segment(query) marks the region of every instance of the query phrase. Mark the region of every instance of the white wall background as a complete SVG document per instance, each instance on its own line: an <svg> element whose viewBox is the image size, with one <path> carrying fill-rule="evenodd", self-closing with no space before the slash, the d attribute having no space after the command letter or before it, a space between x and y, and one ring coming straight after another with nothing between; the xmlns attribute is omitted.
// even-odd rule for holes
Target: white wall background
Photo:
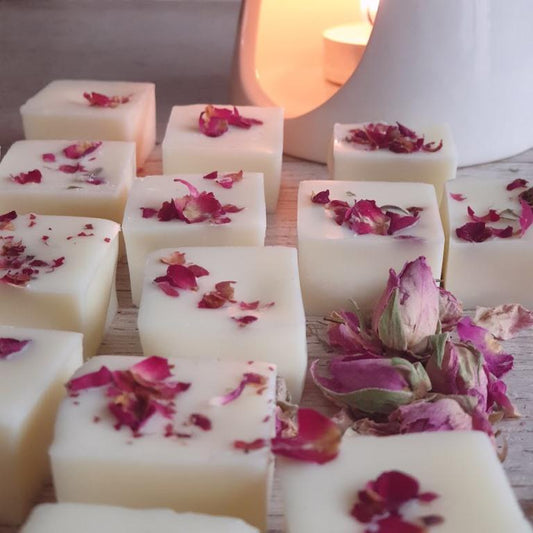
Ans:
<svg viewBox="0 0 533 533"><path fill-rule="evenodd" d="M8 145L22 137L21 123L17 108L50 80L62 78L152 81L156 83L158 106L158 137L160 141L172 105L199 102L227 103L228 89L234 40L240 5L240 0L0 0L0 142L3 154Z"/></svg>

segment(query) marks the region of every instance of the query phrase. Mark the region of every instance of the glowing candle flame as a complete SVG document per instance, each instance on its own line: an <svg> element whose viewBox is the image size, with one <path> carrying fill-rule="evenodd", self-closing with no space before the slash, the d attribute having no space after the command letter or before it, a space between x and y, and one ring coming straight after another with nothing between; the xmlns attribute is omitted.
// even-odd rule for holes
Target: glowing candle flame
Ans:
<svg viewBox="0 0 533 533"><path fill-rule="evenodd" d="M360 7L364 17L366 17L370 24L373 25L375 18L379 5L379 0L360 0Z"/></svg>

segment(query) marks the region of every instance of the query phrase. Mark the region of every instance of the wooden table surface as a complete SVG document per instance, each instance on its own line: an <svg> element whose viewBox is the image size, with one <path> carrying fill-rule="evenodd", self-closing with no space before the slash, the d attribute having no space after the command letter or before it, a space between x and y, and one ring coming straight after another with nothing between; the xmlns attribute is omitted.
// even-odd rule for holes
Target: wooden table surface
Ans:
<svg viewBox="0 0 533 533"><path fill-rule="evenodd" d="M515 356L515 367L505 378L512 399L522 415L521 419L505 421L498 426L508 445L508 453L504 466L517 497L529 520L533 524L533 329L505 343L506 350ZM307 162L285 157L283 165L282 187L277 212L268 216L266 244L296 246L296 203L298 184L301 180L318 179L327 179L327 171L324 165ZM136 324L137 309L132 306L129 285L129 279L126 262L123 258L118 265L117 282L119 311L99 350L98 354L121 354L142 355ZM513 158L495 163L460 169L457 177L474 176L503 176L513 179L519 177L533 180L533 149ZM332 414L336 410L323 397L316 387L312 384L308 375L301 405L316 408L325 413ZM283 533L283 508L277 479L275 479L269 521L269 533ZM310 361L325 356L324 348L315 334L322 326L320 317L308 317L308 352ZM141 175L161 174L160 150L158 146L142 170ZM54 501L53 488L49 484L39 497L37 502ZM18 528L0 527L0 533L16 533ZM531 284L531 279L523 282Z"/></svg>

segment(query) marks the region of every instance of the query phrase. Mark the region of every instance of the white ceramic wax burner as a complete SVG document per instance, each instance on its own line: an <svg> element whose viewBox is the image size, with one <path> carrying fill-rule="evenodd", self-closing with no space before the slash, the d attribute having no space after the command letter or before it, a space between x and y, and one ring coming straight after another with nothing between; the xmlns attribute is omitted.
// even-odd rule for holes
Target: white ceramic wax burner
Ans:
<svg viewBox="0 0 533 533"><path fill-rule="evenodd" d="M533 104L530 94L533 78L526 51L533 49L533 3L529 0L506 2L493 0L381 0L367 44L353 44L365 49L359 62L352 57L352 75L341 87L325 79L328 65L324 66L324 31L345 24L366 25L367 17L359 5L365 0L333 0L326 2L306 2L302 0L243 0L236 44L232 93L235 103L283 107L285 111L284 150L289 154L325 163L333 124L337 122L399 121L412 128L429 123L449 123L458 148L460 166L476 164L510 156L533 146ZM342 44L334 43L338 53Z"/></svg>

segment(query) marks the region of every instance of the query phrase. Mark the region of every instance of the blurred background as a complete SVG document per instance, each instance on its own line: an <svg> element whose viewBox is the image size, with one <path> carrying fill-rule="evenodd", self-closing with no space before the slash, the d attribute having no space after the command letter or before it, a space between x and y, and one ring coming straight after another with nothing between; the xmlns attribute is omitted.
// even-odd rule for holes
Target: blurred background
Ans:
<svg viewBox="0 0 533 533"><path fill-rule="evenodd" d="M158 141L162 140L171 105L191 103L228 103L229 85L233 48L241 0L0 0L0 144L3 154L11 143L22 138L22 126L18 108L42 87L54 79L87 79L149 81L156 83Z"/></svg>

